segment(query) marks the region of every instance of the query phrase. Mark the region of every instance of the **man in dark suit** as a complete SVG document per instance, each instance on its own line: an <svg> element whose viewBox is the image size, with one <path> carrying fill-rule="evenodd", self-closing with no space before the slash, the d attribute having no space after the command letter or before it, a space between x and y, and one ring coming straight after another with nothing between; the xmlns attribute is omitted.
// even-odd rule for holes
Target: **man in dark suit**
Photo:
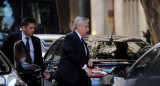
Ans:
<svg viewBox="0 0 160 86"><path fill-rule="evenodd" d="M17 40L21 40L25 43L23 44L27 44L27 40L28 42L29 47L28 45L29 50L28 50L30 54L32 61L32 63L37 65L41 67L41 71L44 75L44 76L48 78L49 76L49 72L47 69L46 71L43 63L42 56L41 48L40 39L37 37L33 36L34 30L35 32L36 23L34 19L29 17L26 18L24 18L22 22L22 32L16 32L10 33L5 41L2 46L1 49L4 53L9 59L12 62L10 63L15 63L12 61L14 61L13 59L14 55L13 57L14 53L13 55L13 49L15 42L19 41Z"/></svg>
<svg viewBox="0 0 160 86"><path fill-rule="evenodd" d="M89 58L89 52L87 47L85 43L84 42L83 38L89 30L89 23L88 25L89 19L83 17L77 16L74 22L74 26L73 27L74 31L66 35L65 39L64 40L62 56L59 63L58 67L55 73L56 75L55 79L57 80L58 84L58 86L90 86L91 84L90 78L89 78L92 74L92 72L89 67L91 67L93 65L90 59Z"/></svg>

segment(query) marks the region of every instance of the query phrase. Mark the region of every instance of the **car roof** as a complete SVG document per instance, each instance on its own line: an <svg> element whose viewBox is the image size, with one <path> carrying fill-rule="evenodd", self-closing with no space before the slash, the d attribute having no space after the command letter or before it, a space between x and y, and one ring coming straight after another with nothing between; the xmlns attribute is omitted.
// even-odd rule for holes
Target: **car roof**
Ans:
<svg viewBox="0 0 160 86"><path fill-rule="evenodd" d="M86 37L85 35L85 40L88 41L107 41L120 42L139 42L137 41L141 42L142 41L149 45L148 43L141 39L137 37L133 37L121 36L111 35L113 36L107 35L87 35ZM112 38L114 40L108 40Z"/></svg>
<svg viewBox="0 0 160 86"><path fill-rule="evenodd" d="M150 44L146 42L142 39L137 37L131 37L125 36L121 36L111 35L113 36L109 35L87 35L84 37L85 41L104 41L108 42L106 41L110 42L108 41L113 42L143 42L148 45L150 45ZM65 35L64 35L59 38L61 40L63 40L65 37ZM111 41L110 38L114 39Z"/></svg>

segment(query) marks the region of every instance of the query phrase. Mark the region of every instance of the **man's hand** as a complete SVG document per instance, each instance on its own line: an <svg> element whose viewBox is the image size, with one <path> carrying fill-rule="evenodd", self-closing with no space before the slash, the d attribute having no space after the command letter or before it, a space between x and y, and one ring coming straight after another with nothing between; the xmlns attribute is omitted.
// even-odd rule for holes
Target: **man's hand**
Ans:
<svg viewBox="0 0 160 86"><path fill-rule="evenodd" d="M88 77L91 77L92 76L92 72L90 68L86 67L85 70L86 74L87 72Z"/></svg>
<svg viewBox="0 0 160 86"><path fill-rule="evenodd" d="M43 74L45 77L45 79L49 79L50 77L50 71L49 70L45 70L43 73Z"/></svg>
<svg viewBox="0 0 160 86"><path fill-rule="evenodd" d="M88 61L88 66L91 67L93 66L93 63L90 58Z"/></svg>

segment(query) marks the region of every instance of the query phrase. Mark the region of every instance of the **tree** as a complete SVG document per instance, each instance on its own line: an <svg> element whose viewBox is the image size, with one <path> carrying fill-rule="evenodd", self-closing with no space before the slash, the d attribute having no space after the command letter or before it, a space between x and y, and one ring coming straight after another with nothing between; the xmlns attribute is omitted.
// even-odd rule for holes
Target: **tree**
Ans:
<svg viewBox="0 0 160 86"><path fill-rule="evenodd" d="M150 28L151 38L151 44L154 45L158 43L159 41L160 43L160 0L141 0L141 3L144 11L145 17L147 23Z"/></svg>

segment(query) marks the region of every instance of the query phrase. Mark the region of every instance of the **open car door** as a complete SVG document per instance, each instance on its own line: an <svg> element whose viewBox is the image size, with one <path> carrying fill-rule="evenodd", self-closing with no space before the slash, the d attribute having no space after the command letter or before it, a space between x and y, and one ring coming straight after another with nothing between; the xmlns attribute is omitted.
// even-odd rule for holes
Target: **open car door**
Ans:
<svg viewBox="0 0 160 86"><path fill-rule="evenodd" d="M40 71L41 73L41 68L39 66L32 63L32 60L30 55L29 52L28 52L26 47L22 40L17 41L14 45L14 52L13 50L14 54L14 65L18 72L19 72L20 76L28 85L33 85L31 86L35 85L32 83L36 83L38 86L42 86L40 85L41 81L40 83L41 79L41 76Z"/></svg>

